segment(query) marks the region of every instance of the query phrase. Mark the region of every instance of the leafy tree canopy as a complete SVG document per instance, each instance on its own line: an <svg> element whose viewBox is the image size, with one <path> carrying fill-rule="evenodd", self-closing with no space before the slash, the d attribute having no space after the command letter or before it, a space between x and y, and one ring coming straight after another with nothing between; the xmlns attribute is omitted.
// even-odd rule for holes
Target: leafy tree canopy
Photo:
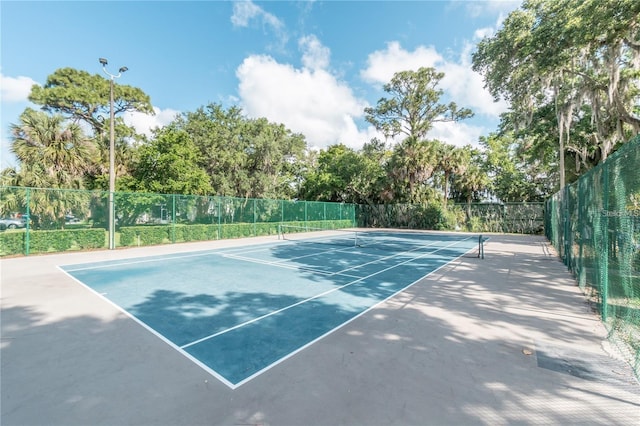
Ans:
<svg viewBox="0 0 640 426"><path fill-rule="evenodd" d="M209 175L197 164L197 149L190 137L185 131L166 128L156 132L155 137L148 143L141 146L137 153L137 160L134 164L132 175L136 189L142 191L169 194L187 194L204 195L212 192Z"/></svg>
<svg viewBox="0 0 640 426"><path fill-rule="evenodd" d="M98 74L93 74L72 68L62 68L49 75L44 86L34 85L29 96L30 101L41 106L44 111L58 113L74 121L81 121L89 124L95 133L101 133L105 124L105 118L109 118L110 108L110 81ZM154 113L149 97L141 89L126 85L122 85L114 83L114 112L116 116L128 111L136 111L150 114Z"/></svg>

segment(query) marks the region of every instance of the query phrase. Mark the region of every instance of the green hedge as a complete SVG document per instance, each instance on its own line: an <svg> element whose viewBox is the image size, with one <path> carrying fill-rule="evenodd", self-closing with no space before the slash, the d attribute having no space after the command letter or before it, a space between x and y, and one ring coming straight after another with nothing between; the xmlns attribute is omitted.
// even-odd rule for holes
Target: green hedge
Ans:
<svg viewBox="0 0 640 426"><path fill-rule="evenodd" d="M24 254L24 240L25 232L2 232L0 235L0 256L3 256L19 254Z"/></svg>
<svg viewBox="0 0 640 426"><path fill-rule="evenodd" d="M269 222L262 223L246 223L199 225L155 225L124 227L120 229L120 246L141 246L196 241L207 241L219 239L230 239L256 236L277 235L279 223ZM351 220L338 220L334 221L299 221L285 222L289 225L329 229L343 228L352 226Z"/></svg>
<svg viewBox="0 0 640 426"><path fill-rule="evenodd" d="M120 246L141 246L162 244L171 242L170 237L171 225L162 225L160 226L144 226L124 227L120 229Z"/></svg>
<svg viewBox="0 0 640 426"><path fill-rule="evenodd" d="M29 231L29 253L39 253L60 252L72 250L80 250L102 248L106 247L106 233L104 229L77 229L71 230ZM0 256L14 255L19 254L25 254L26 250L26 231L19 232L5 232L0 235Z"/></svg>
<svg viewBox="0 0 640 426"><path fill-rule="evenodd" d="M256 236L277 235L279 223L269 222L261 223L247 223L200 225L156 225L123 227L119 230L120 238L118 246L142 246L194 241L206 241L220 239L230 239ZM42 231L29 230L29 253L42 253L101 248L107 247L107 235L105 229L73 229ZM26 254L25 243L26 232L2 232L0 236L0 256ZM285 222L289 225L328 229L346 228L352 226L352 222L348 220L337 220L335 221L299 221Z"/></svg>
<svg viewBox="0 0 640 426"><path fill-rule="evenodd" d="M218 225L177 225L175 228L175 236L171 239L176 242L205 241L218 239Z"/></svg>

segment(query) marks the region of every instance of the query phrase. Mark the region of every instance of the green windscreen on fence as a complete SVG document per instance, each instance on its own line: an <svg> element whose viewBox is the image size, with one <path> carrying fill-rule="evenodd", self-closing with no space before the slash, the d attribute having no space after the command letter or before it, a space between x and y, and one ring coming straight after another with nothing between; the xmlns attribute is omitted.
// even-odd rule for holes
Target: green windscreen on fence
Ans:
<svg viewBox="0 0 640 426"><path fill-rule="evenodd" d="M610 331L610 335L627 354L636 374L640 377L640 170L640 136L625 144L605 161L553 196L546 204L546 235L556 248L564 262L575 275L581 289L593 297L598 304L602 318Z"/></svg>
<svg viewBox="0 0 640 426"><path fill-rule="evenodd" d="M286 223L330 229L352 227L355 223L355 205L343 203L313 202L286 200L164 194L115 192L114 197L115 247L136 246L268 235L277 235L278 223ZM12 220L0 222L0 256L104 248L108 247L108 192L44 188L0 187L0 217Z"/></svg>
<svg viewBox="0 0 640 426"><path fill-rule="evenodd" d="M450 204L444 209L440 205L402 204L356 205L356 215L359 227L405 228L412 229L447 230L532 234L539 234L543 232L544 218L544 202L514 202L512 203L484 203Z"/></svg>

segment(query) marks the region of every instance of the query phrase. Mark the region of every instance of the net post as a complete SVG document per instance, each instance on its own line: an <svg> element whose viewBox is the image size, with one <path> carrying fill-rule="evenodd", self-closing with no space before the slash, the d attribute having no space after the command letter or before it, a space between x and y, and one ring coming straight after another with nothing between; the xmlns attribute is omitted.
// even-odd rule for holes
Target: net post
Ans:
<svg viewBox="0 0 640 426"><path fill-rule="evenodd" d="M478 238L478 258L484 259L484 247L482 235L481 233Z"/></svg>
<svg viewBox="0 0 640 426"><path fill-rule="evenodd" d="M282 232L282 225L280 222L277 226L278 241L279 240L281 240Z"/></svg>

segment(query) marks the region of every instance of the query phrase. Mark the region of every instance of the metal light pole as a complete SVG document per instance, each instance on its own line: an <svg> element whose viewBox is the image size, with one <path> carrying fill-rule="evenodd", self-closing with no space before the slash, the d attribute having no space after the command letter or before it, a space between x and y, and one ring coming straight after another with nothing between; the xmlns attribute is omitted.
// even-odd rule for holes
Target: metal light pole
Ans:
<svg viewBox="0 0 640 426"><path fill-rule="evenodd" d="M109 245L109 249L115 249L115 213L114 199L115 185L115 150L114 107L114 80L122 75L129 68L125 67L121 67L116 75L109 73L106 69L108 62L106 58L99 58L99 61L103 68L104 73L110 77L110 136L109 159L109 199L108 204L109 216L108 221Z"/></svg>

